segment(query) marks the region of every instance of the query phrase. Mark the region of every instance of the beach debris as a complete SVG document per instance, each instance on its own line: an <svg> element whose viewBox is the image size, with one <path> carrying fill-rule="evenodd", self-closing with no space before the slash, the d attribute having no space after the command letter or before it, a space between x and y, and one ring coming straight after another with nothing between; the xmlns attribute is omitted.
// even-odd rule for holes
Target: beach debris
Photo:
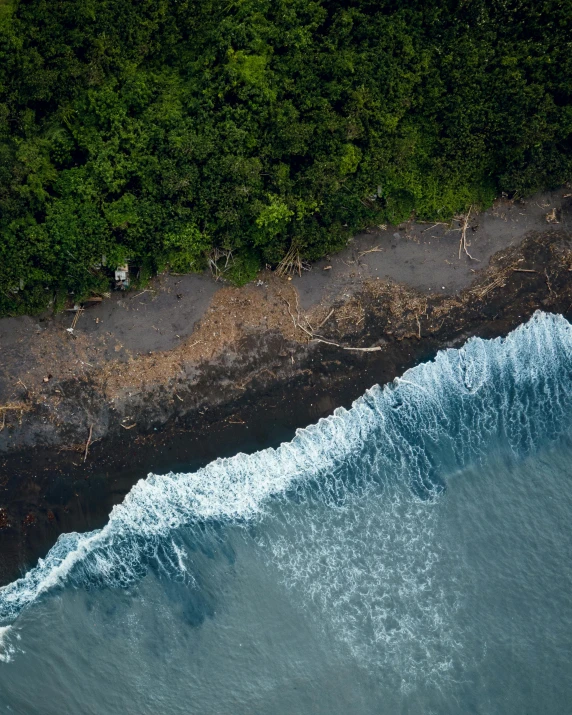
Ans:
<svg viewBox="0 0 572 715"><path fill-rule="evenodd" d="M505 272L502 272L498 275L490 282L483 287L480 287L470 292L481 300L492 291L500 287L504 287L506 285L507 279Z"/></svg>
<svg viewBox="0 0 572 715"><path fill-rule="evenodd" d="M318 330L328 321L330 317L334 314L335 310L333 307L328 314L321 322L317 327Z"/></svg>
<svg viewBox="0 0 572 715"><path fill-rule="evenodd" d="M84 310L79 304L75 304L73 308L68 310L76 312L75 314L70 327L65 329L67 332L75 338L74 331L80 316L84 311Z"/></svg>
<svg viewBox="0 0 572 715"><path fill-rule="evenodd" d="M92 438L93 424L91 424L89 429L89 433L85 448L84 457L83 462L85 463L87 459L89 447L92 440Z"/></svg>
<svg viewBox="0 0 572 715"><path fill-rule="evenodd" d="M366 352L374 352L381 351L382 347L378 345L369 347L353 347L345 346L333 341L327 339L315 332L308 320L306 316L301 316L297 293L295 293L297 319L293 313L289 302L279 293L280 298L283 300L287 307L295 328L302 330L308 337L310 342L318 342L334 346L347 351ZM320 327L331 317L332 310L325 320L321 322ZM302 320L306 325L302 325Z"/></svg>
<svg viewBox="0 0 572 715"><path fill-rule="evenodd" d="M467 230L469 226L470 215L472 210L473 206L471 205L466 215L460 215L453 219L459 221L461 224L460 228L452 230L457 230L461 231L461 237L459 247L459 258L460 260L462 251L472 260L478 261L480 260L475 258L468 252L468 245L466 235Z"/></svg>
<svg viewBox="0 0 572 715"><path fill-rule="evenodd" d="M547 223L554 223L558 225L559 221L557 217L556 209L555 206L552 210L545 215L545 219Z"/></svg>
<svg viewBox="0 0 572 715"><path fill-rule="evenodd" d="M382 252L385 250L380 246L379 245L367 250L361 251L358 255L358 260L365 255L368 254L376 252Z"/></svg>

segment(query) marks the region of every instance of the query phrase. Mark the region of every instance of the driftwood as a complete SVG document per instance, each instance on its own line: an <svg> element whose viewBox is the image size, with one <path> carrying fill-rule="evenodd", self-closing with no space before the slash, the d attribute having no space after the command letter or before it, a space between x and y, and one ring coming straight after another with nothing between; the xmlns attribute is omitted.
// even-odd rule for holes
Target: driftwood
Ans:
<svg viewBox="0 0 572 715"><path fill-rule="evenodd" d="M480 260L475 258L469 253L467 245L466 233L469 226L469 222L472 206L471 206L468 211L466 215L458 217L457 220L462 221L460 229L453 229L461 231L461 236L459 248L459 260L461 257L462 250L472 260L478 261Z"/></svg>
<svg viewBox="0 0 572 715"><path fill-rule="evenodd" d="M86 443L84 457L83 462L85 463L87 459L89 447L92 440L92 437L93 425L94 424L90 425L88 438Z"/></svg>
<svg viewBox="0 0 572 715"><path fill-rule="evenodd" d="M296 299L296 307L298 318L294 316L289 302L280 294L280 296L285 303L295 328L302 330L308 337L310 342L318 342L334 346L347 351L364 352L375 352L383 350L381 346L364 347L366 348L345 346L333 341L327 339L316 333L306 318L304 318L308 328L301 324L301 318L297 294L295 295ZM326 318L320 325L319 328L328 320L335 311L333 308Z"/></svg>

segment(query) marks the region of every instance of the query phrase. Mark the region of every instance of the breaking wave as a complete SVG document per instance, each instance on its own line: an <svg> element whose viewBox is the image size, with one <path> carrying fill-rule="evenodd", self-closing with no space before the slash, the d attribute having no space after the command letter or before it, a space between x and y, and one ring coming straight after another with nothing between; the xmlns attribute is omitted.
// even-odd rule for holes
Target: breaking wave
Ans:
<svg viewBox="0 0 572 715"><path fill-rule="evenodd" d="M105 528L87 533L63 534L45 558L21 578L0 589L0 623L11 624L23 609L56 587L125 587L142 578L151 569L193 583L195 577L186 558L188 544L204 545L220 539L225 527L242 528L246 538L254 540L285 581L322 611L328 609L344 643L369 659L380 641L396 655L417 662L423 632L444 652L434 667L446 668L457 634L442 635L446 612L438 606L447 596L431 591L432 573L439 558L432 535L438 527L436 509L448 476L468 465L483 460L493 444L505 444L520 457L568 429L572 405L572 327L563 317L540 313L501 340L470 339L463 348L440 351L434 361L418 365L386 387L373 386L348 410L340 408L330 417L297 432L293 440L277 448L215 461L194 473L151 474L136 484L120 505L114 507ZM363 620L368 620L368 639L363 638ZM363 511L364 498L372 508Z"/></svg>

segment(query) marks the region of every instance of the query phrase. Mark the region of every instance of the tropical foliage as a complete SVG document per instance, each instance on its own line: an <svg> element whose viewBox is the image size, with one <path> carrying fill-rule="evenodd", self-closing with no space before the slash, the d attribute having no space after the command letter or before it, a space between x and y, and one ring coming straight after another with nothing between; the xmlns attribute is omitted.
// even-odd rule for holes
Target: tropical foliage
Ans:
<svg viewBox="0 0 572 715"><path fill-rule="evenodd" d="M0 0L0 314L39 310L59 296L85 294L108 283L108 271L128 258L144 277L167 265L177 272L204 268L210 250L232 251L234 280L245 281L264 263L276 265L291 247L310 260L344 246L352 232L372 222L398 222L413 213L424 219L448 217L472 204L486 205L501 191L522 195L572 177L572 0L97 0Z"/></svg>

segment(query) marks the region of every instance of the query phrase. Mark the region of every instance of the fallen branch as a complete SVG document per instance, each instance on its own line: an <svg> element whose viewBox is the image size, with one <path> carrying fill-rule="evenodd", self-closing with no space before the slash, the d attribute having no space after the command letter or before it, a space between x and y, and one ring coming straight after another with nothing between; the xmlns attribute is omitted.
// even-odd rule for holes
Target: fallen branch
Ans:
<svg viewBox="0 0 572 715"><path fill-rule="evenodd" d="M381 351L383 347L379 346L375 346L362 348L358 347L348 347L340 345L339 347L343 349L348 351L369 352L374 352Z"/></svg>
<svg viewBox="0 0 572 715"><path fill-rule="evenodd" d="M446 226L448 229L451 225L445 222L437 222L422 231L423 234L427 231L431 230L436 227L440 225ZM418 222L421 223L426 223L424 222Z"/></svg>
<svg viewBox="0 0 572 715"><path fill-rule="evenodd" d="M85 463L88 455L88 452L92 437L92 435L93 425L90 425L89 433L85 448L85 450L83 462Z"/></svg>
<svg viewBox="0 0 572 715"><path fill-rule="evenodd" d="M298 316L298 322L296 319L291 309L290 303L279 293L281 299L284 301L287 307L295 328L298 328L308 335L311 342L318 342L334 346L344 350L363 352L374 352L382 350L381 346L376 346L364 348L344 346L336 342L324 338L316 333L313 329L311 331L299 323L300 318L300 314L298 302L296 294L296 300ZM332 310L325 320L323 321L319 327L324 324L334 311L334 308Z"/></svg>
<svg viewBox="0 0 572 715"><path fill-rule="evenodd" d="M311 332L306 328L300 324L299 319L300 321L300 313L296 295L297 308L298 316L298 322L292 312L290 304L287 299L286 299L279 293L280 298L283 300L287 307L291 318L293 322L294 327L300 329L308 335L312 340L313 336L313 332Z"/></svg>
<svg viewBox="0 0 572 715"><path fill-rule="evenodd" d="M550 278L548 274L547 269L545 269L545 271L546 283L549 290L549 293L552 295L554 292L551 285Z"/></svg>
<svg viewBox="0 0 572 715"><path fill-rule="evenodd" d="M329 319L335 311L333 307L330 312L322 322L318 325L317 329L320 329Z"/></svg>
<svg viewBox="0 0 572 715"><path fill-rule="evenodd" d="M358 261L362 256L375 252L382 252L385 250L379 246L374 247L374 248L360 252L358 255Z"/></svg>
<svg viewBox="0 0 572 715"><path fill-rule="evenodd" d="M472 260L479 262L479 259L474 258L469 252L468 250L466 238L466 233L469 226L470 214L471 214L472 206L471 206L468 211L466 215L458 217L457 220L461 221L462 219L462 224L460 228L453 230L457 230L461 231L461 236L459 248L459 259L461 258L461 254L463 250L468 257Z"/></svg>

